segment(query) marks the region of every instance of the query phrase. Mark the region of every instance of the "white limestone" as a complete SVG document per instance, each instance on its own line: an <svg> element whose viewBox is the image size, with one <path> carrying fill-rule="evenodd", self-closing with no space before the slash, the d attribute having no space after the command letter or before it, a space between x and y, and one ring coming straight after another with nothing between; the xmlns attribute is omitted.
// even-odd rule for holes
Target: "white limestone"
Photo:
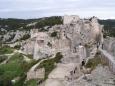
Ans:
<svg viewBox="0 0 115 86"><path fill-rule="evenodd" d="M31 35L31 41L27 42L24 46L24 50L28 53L28 49L30 50L33 55L36 60L50 57L50 56L54 55L58 52L61 52L63 56L63 59L61 59L61 63L59 64L57 64L56 68L49 74L48 79L49 80L46 80L45 86L51 86L51 81L53 86L67 86L68 81L72 81L84 74L81 72L80 67L82 60L92 56L93 57L96 53L96 49L97 44L101 44L103 41L102 27L98 22L96 17L92 17L91 19L81 19L77 16L64 16L63 19L63 25L56 25L50 28L48 32L37 32L39 31L34 29L30 31ZM51 35L54 31L55 32L57 33L56 37L51 37ZM88 52L93 52L91 53L86 53ZM67 83L66 82L65 80L67 80ZM29 47L31 48L28 48Z"/></svg>
<svg viewBox="0 0 115 86"><path fill-rule="evenodd" d="M37 32L39 31L35 29L31 30L31 39L33 39L34 40L29 42L25 45L24 46L24 52L30 53L33 54L35 60L36 59L45 58L55 54L58 52L63 52L61 53L65 56L63 57L68 57L73 56L71 57L76 57L77 54L79 54L78 56L83 58L87 58L86 57L87 54L84 45L89 44L90 44L90 46L94 45L94 43L101 43L103 37L99 35L103 34L101 33L102 29L101 25L98 24L97 18L94 17L90 20L87 19L87 20L80 19L78 16L64 16L64 25L56 25L50 28L48 32ZM83 48L84 50L80 53L77 52L77 48L79 45L80 43L84 48ZM53 32L56 31L57 33L57 37L51 37L51 33ZM48 46L48 43L52 44L50 45L52 46ZM83 55L85 56L80 56ZM31 51L28 51L29 50ZM82 53L84 54L81 54Z"/></svg>
<svg viewBox="0 0 115 86"><path fill-rule="evenodd" d="M80 19L79 16L74 15L70 16L66 15L63 17L63 24L69 24L73 22L76 22Z"/></svg>

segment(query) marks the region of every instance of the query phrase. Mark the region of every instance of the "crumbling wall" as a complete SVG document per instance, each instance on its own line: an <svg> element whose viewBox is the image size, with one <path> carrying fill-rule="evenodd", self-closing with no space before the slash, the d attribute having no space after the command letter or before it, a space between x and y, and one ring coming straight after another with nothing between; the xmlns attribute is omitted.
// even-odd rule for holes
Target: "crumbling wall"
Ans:
<svg viewBox="0 0 115 86"><path fill-rule="evenodd" d="M114 75L115 73L115 60L114 56L113 56L106 51L101 49L99 49L103 58L103 59L108 66L110 70Z"/></svg>
<svg viewBox="0 0 115 86"><path fill-rule="evenodd" d="M90 18L92 19L81 19L77 16L64 16L63 25L56 25L50 28L48 32L38 32L35 30L31 30L31 39L35 38L34 45L32 42L32 46L34 47L33 55L35 60L48 57L52 55L56 55L54 54L61 51L65 58L66 57L75 57L79 54L80 58L81 56L77 51L76 53L76 49L79 45L83 45L81 46L85 47L85 45L89 45L91 48L94 45L101 44L103 39L102 32L102 26L98 23L98 19L95 17ZM52 33L55 32L57 33L57 36L55 37L51 37L51 33ZM92 51L94 47L89 49ZM84 55L86 58L85 52ZM30 44L26 45L29 46L29 45ZM26 50L29 48L25 49ZM86 48L85 51L86 53ZM50 43L50 47L49 45Z"/></svg>
<svg viewBox="0 0 115 86"><path fill-rule="evenodd" d="M27 72L27 80L38 79L44 79L45 75L45 69L43 68L39 69L38 69L34 71L31 71Z"/></svg>

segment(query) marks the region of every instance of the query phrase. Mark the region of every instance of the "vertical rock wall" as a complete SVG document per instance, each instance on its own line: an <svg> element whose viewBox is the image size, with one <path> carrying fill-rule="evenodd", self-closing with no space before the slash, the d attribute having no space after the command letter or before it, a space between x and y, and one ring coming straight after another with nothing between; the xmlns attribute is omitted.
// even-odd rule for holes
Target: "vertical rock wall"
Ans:
<svg viewBox="0 0 115 86"><path fill-rule="evenodd" d="M34 47L34 53L33 51L34 59L36 59L45 58L55 54L58 52L62 52L62 53L66 59L62 61L66 62L67 58L69 60L73 60L69 57L75 57L86 58L86 49L85 45L89 45L90 47L90 51L92 51L94 47L91 46L96 45L97 45L97 43L101 44L103 39L102 34L102 26L98 23L98 19L95 17L90 18L92 19L81 19L77 16L64 16L63 19L64 19L63 22L65 24L61 25L56 25L50 28L48 32L40 32L32 30L31 33L31 39L35 38L34 44L30 45ZM57 32L57 36L55 37L51 37L51 35L53 32ZM79 45L84 46L81 48L79 46ZM81 52L79 53L77 52L77 50L79 51ZM51 46L48 45L50 44ZM76 48L78 49L76 50Z"/></svg>

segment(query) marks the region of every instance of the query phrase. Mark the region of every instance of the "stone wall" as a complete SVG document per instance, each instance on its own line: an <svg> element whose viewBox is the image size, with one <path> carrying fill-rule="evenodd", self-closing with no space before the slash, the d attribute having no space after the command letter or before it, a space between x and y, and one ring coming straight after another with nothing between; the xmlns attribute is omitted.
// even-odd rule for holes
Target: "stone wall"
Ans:
<svg viewBox="0 0 115 86"><path fill-rule="evenodd" d="M50 28L48 32L39 32L35 30L31 30L31 39L35 39L32 44L31 42L31 48L34 48L34 50L33 53L34 59L39 60L37 59L46 58L50 56L54 55L58 52L63 52L61 53L65 56L63 57L75 57L80 53L76 52L76 48L80 45L82 45L84 47L86 45L91 45L89 46L96 45L102 43L103 36L102 35L102 27L98 22L96 17L92 17L91 19L81 19L77 16L64 16L63 25L56 25ZM55 37L51 37L51 33L55 31L56 33L57 31L57 36ZM33 50L33 49L31 49L27 48L30 47L29 43L28 43L24 46L29 46L24 48L26 49L23 49L28 51L28 49L31 50L29 51ZM51 46L47 45L50 44ZM85 52L84 55L85 57ZM82 56L81 54L80 57ZM91 48L90 49L91 51Z"/></svg>
<svg viewBox="0 0 115 86"><path fill-rule="evenodd" d="M66 15L63 17L63 24L69 24L73 22L78 22L76 21L80 19L79 16L74 15L70 16Z"/></svg>
<svg viewBox="0 0 115 86"><path fill-rule="evenodd" d="M45 75L45 69L43 68L42 68L32 71L27 72L27 80L36 79L44 79Z"/></svg>
<svg viewBox="0 0 115 86"><path fill-rule="evenodd" d="M108 37L104 40L103 47L104 51L105 50L112 55L115 56L115 38L109 37Z"/></svg>
<svg viewBox="0 0 115 86"><path fill-rule="evenodd" d="M99 49L101 53L103 60L105 61L109 68L112 73L115 74L115 57L111 55L106 51L101 49Z"/></svg>

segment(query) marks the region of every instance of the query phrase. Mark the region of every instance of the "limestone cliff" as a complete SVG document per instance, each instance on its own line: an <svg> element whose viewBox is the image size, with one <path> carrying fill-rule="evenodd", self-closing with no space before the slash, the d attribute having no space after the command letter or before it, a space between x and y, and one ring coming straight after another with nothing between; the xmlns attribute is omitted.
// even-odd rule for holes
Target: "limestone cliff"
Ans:
<svg viewBox="0 0 115 86"><path fill-rule="evenodd" d="M93 51L94 47L95 47L101 43L103 42L102 26L98 23L98 19L95 17L93 17L89 19L81 19L77 16L64 16L63 19L63 25L56 25L50 28L48 32L37 32L39 31L34 29L30 31L31 35L31 39L35 39L34 40L26 42L26 43L23 47L24 52L33 54L34 58L34 59L38 60L37 59L45 58L55 54L57 52L62 52L62 53L66 59L63 59L63 62L67 62L68 57L70 62L72 57L80 57L81 54L82 53L84 52L83 56L81 57L85 58L90 56L90 53L86 52L86 50ZM53 38L52 35L52 34L54 34ZM82 52L81 53L77 53L80 52ZM80 47L81 46L83 47ZM83 50L80 50L81 49Z"/></svg>

